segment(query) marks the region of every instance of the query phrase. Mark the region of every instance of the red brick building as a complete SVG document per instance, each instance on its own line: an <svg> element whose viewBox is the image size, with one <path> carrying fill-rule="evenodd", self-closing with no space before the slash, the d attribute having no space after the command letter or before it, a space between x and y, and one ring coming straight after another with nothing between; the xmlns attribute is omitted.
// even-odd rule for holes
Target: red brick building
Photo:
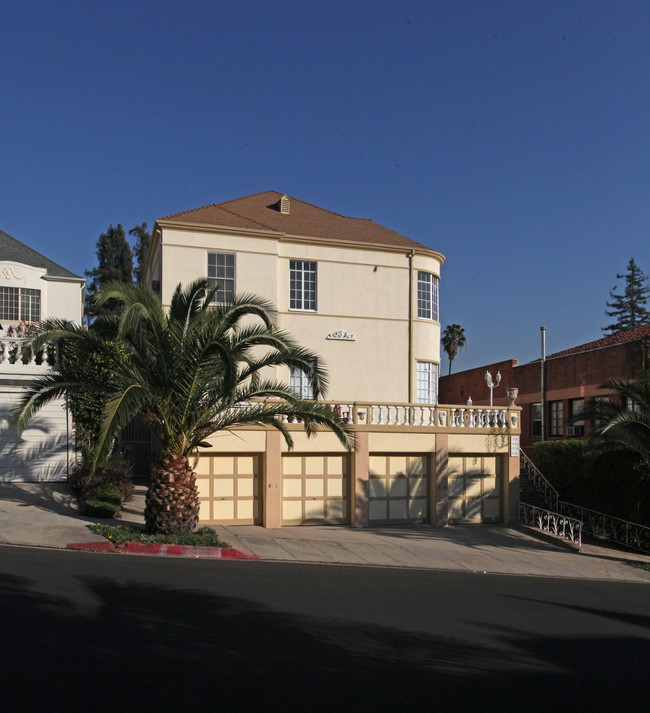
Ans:
<svg viewBox="0 0 650 713"><path fill-rule="evenodd" d="M591 422L570 423L571 417L581 409L587 397L608 397L613 391L599 388L606 381L613 378L634 378L640 369L647 368L650 354L650 324L636 329L611 335L598 340L550 355L545 360L545 394L541 394L542 365L540 360L520 365L517 360L506 360L440 378L440 403L465 405L470 397L475 405L489 404L490 394L484 377L488 370L495 381L498 371L502 379L493 392L495 406L507 405L506 388L511 387L519 388L516 404L522 407L521 445L530 456L533 445L542 439L542 428L545 440L587 437L592 429Z"/></svg>

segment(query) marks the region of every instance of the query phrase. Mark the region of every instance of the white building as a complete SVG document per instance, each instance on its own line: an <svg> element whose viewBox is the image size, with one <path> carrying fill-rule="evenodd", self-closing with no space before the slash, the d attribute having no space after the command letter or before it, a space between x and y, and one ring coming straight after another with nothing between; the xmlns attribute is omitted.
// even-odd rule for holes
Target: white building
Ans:
<svg viewBox="0 0 650 713"><path fill-rule="evenodd" d="M67 319L81 323L83 312L85 279L76 275L0 230L0 481L46 481L65 480L73 454L69 417L63 401L54 402L42 409L23 433L18 433L11 423L11 415L24 389L25 384L53 368L46 357L20 358L20 349L25 328L30 324L49 318Z"/></svg>

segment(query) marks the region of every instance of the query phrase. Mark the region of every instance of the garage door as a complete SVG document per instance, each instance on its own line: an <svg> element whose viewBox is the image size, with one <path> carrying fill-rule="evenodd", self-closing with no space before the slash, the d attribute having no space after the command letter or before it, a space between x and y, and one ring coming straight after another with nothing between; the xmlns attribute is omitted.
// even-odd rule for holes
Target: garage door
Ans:
<svg viewBox="0 0 650 713"><path fill-rule="evenodd" d="M282 525L315 524L342 524L349 523L350 515L350 493L349 456L329 454L304 456L291 454L282 456Z"/></svg>
<svg viewBox="0 0 650 713"><path fill-rule="evenodd" d="M503 518L502 509L500 458L493 456L457 456L449 456L448 467L448 514L450 522L467 522L478 523L501 522Z"/></svg>
<svg viewBox="0 0 650 713"><path fill-rule="evenodd" d="M369 520L371 524L390 523L419 523L428 521L428 454L412 455L382 455L370 455L369 492Z"/></svg>
<svg viewBox="0 0 650 713"><path fill-rule="evenodd" d="M258 455L201 455L197 467L197 479L200 501L200 519L201 523L225 524L261 524L262 517L261 498L262 489L260 485L262 456Z"/></svg>

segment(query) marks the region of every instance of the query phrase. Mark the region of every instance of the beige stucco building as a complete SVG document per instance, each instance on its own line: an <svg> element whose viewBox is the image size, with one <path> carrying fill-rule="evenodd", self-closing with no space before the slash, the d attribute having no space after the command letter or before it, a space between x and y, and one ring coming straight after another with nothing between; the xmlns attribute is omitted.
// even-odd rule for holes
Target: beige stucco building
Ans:
<svg viewBox="0 0 650 713"><path fill-rule="evenodd" d="M19 357L25 326L49 318L61 318L81 323L83 312L85 278L76 275L4 232L0 231L0 481L28 481L65 480L74 457L69 415L63 400L57 400L46 405L34 418L27 429L19 434L12 424L11 415L27 384L35 378L46 373L56 365L52 362L56 355L32 355L29 359Z"/></svg>
<svg viewBox="0 0 650 713"><path fill-rule="evenodd" d="M272 527L309 523L345 523L355 525L406 522L500 522L518 518L518 407L493 409L438 405L438 381L440 358L439 286L444 255L369 220L346 217L277 192L270 191L177 214L156 221L143 280L169 305L174 288L203 276L220 285L217 299L249 291L264 297L272 304L279 326L321 357L331 377L327 400L353 425L357 436L357 451L349 455L328 432L307 440L300 424L288 424L295 432L295 449L289 453L278 431L252 428L214 435L199 459L198 469L202 503L201 520L206 523L257 523ZM300 373L277 373L303 396L311 396Z"/></svg>

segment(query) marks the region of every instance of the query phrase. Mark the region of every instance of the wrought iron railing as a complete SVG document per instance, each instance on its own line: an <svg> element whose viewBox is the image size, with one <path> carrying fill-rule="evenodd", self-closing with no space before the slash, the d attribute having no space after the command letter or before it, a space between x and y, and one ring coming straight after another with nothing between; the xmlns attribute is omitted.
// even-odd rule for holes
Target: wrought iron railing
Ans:
<svg viewBox="0 0 650 713"><path fill-rule="evenodd" d="M650 527L628 521L572 504L560 501L558 510L560 514L573 518L579 518L583 523L583 534L612 542L626 547L646 553L650 553Z"/></svg>
<svg viewBox="0 0 650 713"><path fill-rule="evenodd" d="M520 469L525 472L531 482L550 509L555 512L559 512L559 493L544 476L524 452L520 449Z"/></svg>
<svg viewBox="0 0 650 713"><path fill-rule="evenodd" d="M520 522L525 525L530 526L564 539L576 544L580 547L582 538L583 524L581 520L544 509L535 506L520 502Z"/></svg>
<svg viewBox="0 0 650 713"><path fill-rule="evenodd" d="M552 512L558 516L574 519L582 523L581 530L582 534L604 540L646 553L650 553L650 527L622 519L560 500L558 493L522 450L520 456L521 471L524 471L537 491L547 504ZM521 504L528 508L533 506Z"/></svg>

